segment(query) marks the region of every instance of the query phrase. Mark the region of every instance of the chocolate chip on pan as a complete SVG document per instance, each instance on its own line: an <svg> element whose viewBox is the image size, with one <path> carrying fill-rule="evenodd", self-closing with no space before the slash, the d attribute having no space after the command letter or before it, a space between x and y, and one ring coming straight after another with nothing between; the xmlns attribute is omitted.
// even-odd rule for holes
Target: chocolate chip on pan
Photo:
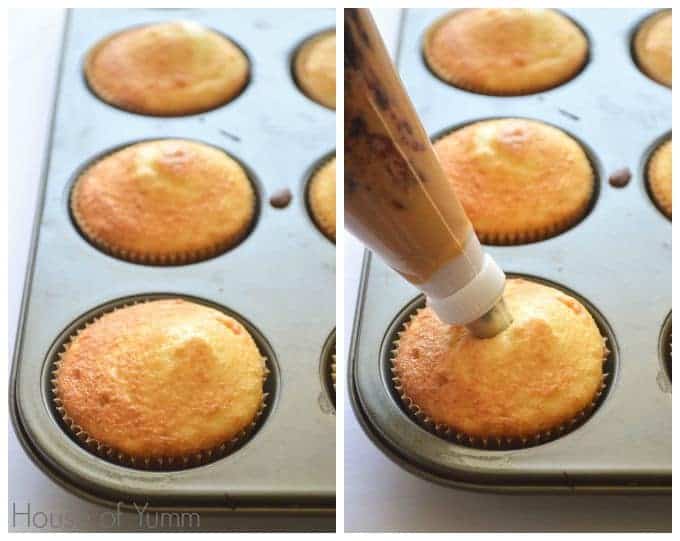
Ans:
<svg viewBox="0 0 680 541"><path fill-rule="evenodd" d="M284 208L288 206L292 199L292 194L289 189L285 188L277 191L271 196L269 201L272 206L276 208Z"/></svg>
<svg viewBox="0 0 680 541"><path fill-rule="evenodd" d="M611 186L619 188L624 187L628 184L630 180L632 175L630 169L626 167L617 170L612 173L609 178L609 182Z"/></svg>

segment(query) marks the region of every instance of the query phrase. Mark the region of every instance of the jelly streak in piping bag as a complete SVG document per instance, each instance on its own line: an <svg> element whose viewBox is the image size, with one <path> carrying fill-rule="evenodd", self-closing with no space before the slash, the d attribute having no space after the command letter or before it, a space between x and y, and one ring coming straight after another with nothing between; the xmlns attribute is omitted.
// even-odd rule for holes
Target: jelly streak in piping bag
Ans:
<svg viewBox="0 0 680 541"><path fill-rule="evenodd" d="M388 263L395 270L427 295L429 304L441 320L450 324L464 324L476 336L483 338L495 336L512 322L502 298L506 276L489 255L484 253L467 217L435 154L429 139L392 64L368 9L345 9L345 219L348 229Z"/></svg>

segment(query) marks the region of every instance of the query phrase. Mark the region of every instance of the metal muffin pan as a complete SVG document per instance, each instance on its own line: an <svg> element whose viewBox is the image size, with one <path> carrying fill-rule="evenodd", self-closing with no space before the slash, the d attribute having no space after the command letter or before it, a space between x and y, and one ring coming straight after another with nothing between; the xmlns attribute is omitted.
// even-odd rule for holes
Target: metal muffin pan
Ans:
<svg viewBox="0 0 680 541"><path fill-rule="evenodd" d="M335 9L289 10L102 10L72 10L67 18L49 151L40 196L10 384L11 412L17 434L29 455L50 477L76 494L106 504L148 503L151 508L175 507L240 512L335 512L335 416L331 400L324 389L319 359L330 330L335 326L335 247L314 226L306 211L305 190L310 168L335 148L335 113L302 95L289 73L292 53L304 37L335 26ZM212 305L240 319L252 332L271 369L264 389L271 393L259 427L245 443L227 456L205 465L171 472L144 471L112 464L81 447L61 426L50 402L49 374L51 355L70 328L102 309L130 298L141 299L175 294ZM71 220L67 198L76 173L100 153L141 140L169 137L194 139L221 148L244 164L258 192L259 212L252 230L241 243L219 256L194 264L162 267L128 263L101 252L82 237ZM181 18L191 19L226 34L243 47L251 62L250 83L236 99L209 112L179 117L153 117L123 111L101 101L87 88L82 71L84 57L91 46L110 33L137 25ZM293 191L293 201L283 210L268 205L269 196L283 187Z"/></svg>
<svg viewBox="0 0 680 541"><path fill-rule="evenodd" d="M366 251L348 362L349 392L356 415L370 439L390 458L410 472L444 485L496 492L670 492L671 486L671 385L658 349L662 328L671 307L671 223L652 203L646 190L645 165L650 147L671 130L671 91L640 73L630 53L630 41L633 30L650 10L596 9L569 9L564 11L588 34L590 51L588 64L574 79L556 88L528 96L492 97L461 90L441 81L430 72L422 57L422 39L428 26L447 10L407 10L402 26L397 64L407 89L429 133L434 136L454 126L492 117L525 117L547 122L575 135L590 153L600 186L591 211L580 223L550 239L525 245L484 247L506 272L546 280L576 293L591 305L600 328L613 336L608 342L615 369L599 406L582 425L554 440L530 447L510 450L476 449L448 441L420 427L404 410L393 390L386 366L395 323L418 303L417 291L380 260ZM609 173L628 166L634 175L629 185L621 190L607 184Z"/></svg>

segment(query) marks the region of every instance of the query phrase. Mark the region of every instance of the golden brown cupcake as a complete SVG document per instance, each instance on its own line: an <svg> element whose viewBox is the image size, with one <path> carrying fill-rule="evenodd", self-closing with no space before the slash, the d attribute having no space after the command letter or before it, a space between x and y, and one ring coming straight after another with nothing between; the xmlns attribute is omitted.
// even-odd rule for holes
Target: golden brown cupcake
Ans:
<svg viewBox="0 0 680 541"><path fill-rule="evenodd" d="M104 315L73 336L58 360L53 380L55 402L64 420L74 433L99 453L117 462L142 465L151 461L155 464L166 465L174 461L202 461L225 452L252 427L264 404L263 382L266 375L265 363L252 337L239 322L212 308L179 299L165 299L124 307Z"/></svg>
<svg viewBox="0 0 680 541"><path fill-rule="evenodd" d="M117 257L134 262L154 264L175 264L188 263L214 256L237 244L250 229L255 214L256 198L252 185L242 167L224 152L208 145L181 139L165 139L139 143L126 147L107 156L87 168L76 181L71 196L72 214L80 230L97 247Z"/></svg>
<svg viewBox="0 0 680 541"><path fill-rule="evenodd" d="M205 111L226 103L238 95L247 83L249 76L249 62L244 53L229 39L195 22L180 21L154 24L128 29L105 38L89 52L85 65L85 74L90 87L103 100L117 107L133 112L151 115L167 116L191 114Z"/></svg>
<svg viewBox="0 0 680 541"><path fill-rule="evenodd" d="M591 315L577 300L553 288L520 279L511 279L506 283L505 300L514 320L510 327L494 338L478 339L464 327L443 324L429 308L420 310L400 334L393 361L396 388L412 411L418 411L438 430L478 440L497 439L528 440L562 432L591 409L603 386L603 363L607 353L604 341Z"/></svg>
<svg viewBox="0 0 680 541"><path fill-rule="evenodd" d="M323 233L334 241L336 237L336 162L334 157L315 173L310 182L308 190L308 199L312 215L315 222L319 228Z"/></svg>
<svg viewBox="0 0 680 541"><path fill-rule="evenodd" d="M634 37L634 52L639 67L645 74L654 80L668 87L672 87L672 10L664 10L656 13L646 19L640 26Z"/></svg>
<svg viewBox="0 0 680 541"><path fill-rule="evenodd" d="M564 83L576 75L586 63L588 55L588 42L584 34L569 18L554 10L513 8L509 9L469 9L455 11L441 18L430 27L424 39L424 53L426 61L435 74L448 83L474 92L496 95L520 95L542 91Z"/></svg>
<svg viewBox="0 0 680 541"><path fill-rule="evenodd" d="M295 57L294 64L294 73L297 83L303 92L311 99L331 109L335 109L336 105L336 35L334 29L316 35L306 41L300 48Z"/></svg>
<svg viewBox="0 0 680 541"><path fill-rule="evenodd" d="M649 187L655 202L668 218L672 218L672 139L661 144L651 157L648 167L648 179Z"/></svg>
<svg viewBox="0 0 680 541"><path fill-rule="evenodd" d="M559 129L537 121L510 118L476 122L452 132L435 142L434 147L444 169L450 179L471 222L481 241L490 244L513 244L537 241L560 233L579 221L587 212L594 190L594 174L587 156L578 142Z"/></svg>

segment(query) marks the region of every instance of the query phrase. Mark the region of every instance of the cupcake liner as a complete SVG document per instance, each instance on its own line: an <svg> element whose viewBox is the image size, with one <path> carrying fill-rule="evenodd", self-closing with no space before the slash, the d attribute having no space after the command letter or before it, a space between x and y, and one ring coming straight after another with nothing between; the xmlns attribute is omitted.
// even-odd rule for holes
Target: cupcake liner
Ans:
<svg viewBox="0 0 680 541"><path fill-rule="evenodd" d="M526 231L486 232L475 230L481 243L489 245L518 245L536 242L548 239L563 233L581 221L588 213L593 201L594 189L593 189L585 205L571 215L544 227Z"/></svg>
<svg viewBox="0 0 680 541"><path fill-rule="evenodd" d="M650 181L649 185L654 201L659 209L663 212L664 215L670 219L672 218L672 198L661 192L655 184L655 183Z"/></svg>
<svg viewBox="0 0 680 541"><path fill-rule="evenodd" d="M251 423L232 438L212 448L185 455L171 456L135 456L125 453L97 440L71 418L66 411L59 396L57 386L57 379L64 355L75 338L79 336L83 331L103 317L118 310L146 302L142 300L122 305L102 313L87 322L65 340L59 353L51 368L51 399L55 412L66 431L75 438L82 447L99 457L117 465L138 469L168 471L184 469L206 464L226 456L248 440L258 427L268 405L267 400L269 393L264 392L260 406ZM268 359L263 356L264 365L263 384L265 384L271 372L266 364Z"/></svg>
<svg viewBox="0 0 680 541"><path fill-rule="evenodd" d="M87 170L101 160L97 160L81 173L74 183L69 199L69 206L74 224L84 237L97 248L107 254L125 261L141 264L161 266L172 266L189 264L206 260L218 256L239 244L248 234L252 228L257 216L256 207L250 220L238 234L217 244L183 252L151 253L143 253L121 248L105 240L89 227L87 220L83 217L75 203L75 196L78 189L80 178ZM104 159L111 154L107 154L100 159Z"/></svg>
<svg viewBox="0 0 680 541"><path fill-rule="evenodd" d="M336 387L336 355L334 354L332 355L331 370L331 378L333 386L334 391Z"/></svg>
<svg viewBox="0 0 680 541"><path fill-rule="evenodd" d="M670 332L668 340L669 340L667 353L666 356L666 366L669 378L672 382L672 332Z"/></svg>
<svg viewBox="0 0 680 541"><path fill-rule="evenodd" d="M672 347L672 313L666 317L661 330L659 342L659 354L663 370L665 371L668 381L672 383L672 358L673 354Z"/></svg>
<svg viewBox="0 0 680 541"><path fill-rule="evenodd" d="M484 450L509 450L530 447L554 440L576 428L588 419L597 407L601 397L608 385L609 373L603 371L601 385L590 403L570 420L548 430L522 436L490 436L485 438L468 434L448 425L434 422L405 391L402 385L394 362L399 349L400 338L406 331L411 322L423 308L419 308L411 314L408 321L404 323L402 330L397 333L397 339L393 341L393 349L391 350L390 367L392 386L412 420L429 432L441 438L461 445ZM604 350L602 364L606 364L610 351L606 345L607 339L603 337Z"/></svg>
<svg viewBox="0 0 680 541"><path fill-rule="evenodd" d="M430 71L439 79L445 83L460 89L481 95L506 97L530 95L555 88L567 83L579 74L584 68L588 62L589 48L581 63L576 65L572 70L564 72L560 77L549 83L529 85L519 85L507 90L503 89L492 88L481 83L472 83L466 78L457 76L428 55L428 51L431 40L437 29L452 18L467 10L461 9L452 13L446 14L438 19L427 29L423 40L422 51L423 60Z"/></svg>

